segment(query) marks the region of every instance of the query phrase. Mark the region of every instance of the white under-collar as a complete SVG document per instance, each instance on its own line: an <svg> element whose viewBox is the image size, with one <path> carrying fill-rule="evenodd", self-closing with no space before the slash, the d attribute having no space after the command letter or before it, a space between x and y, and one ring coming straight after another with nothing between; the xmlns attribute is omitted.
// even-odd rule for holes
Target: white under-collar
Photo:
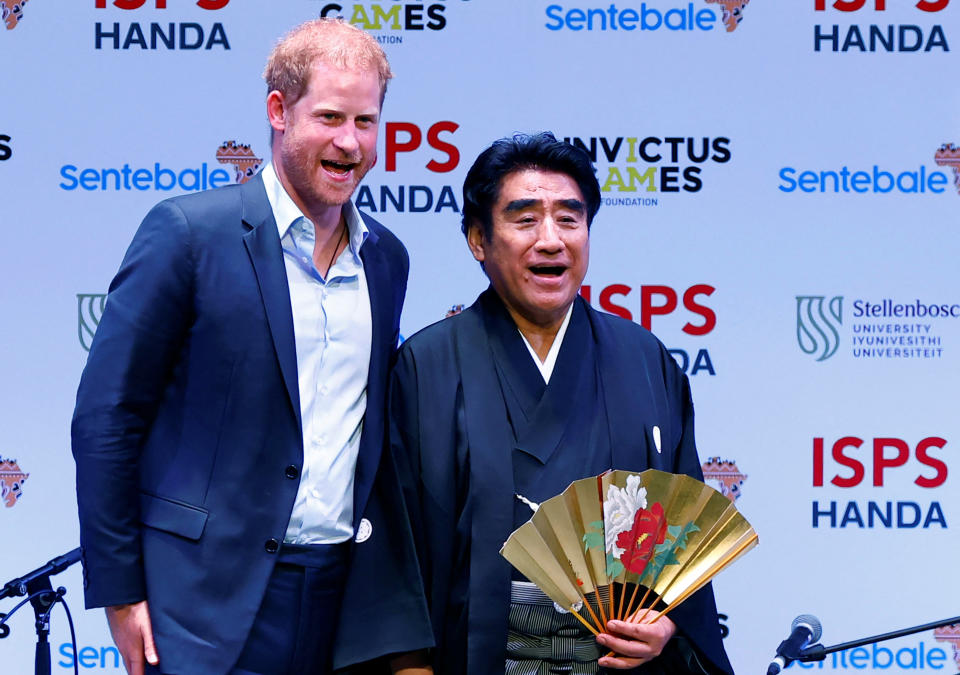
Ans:
<svg viewBox="0 0 960 675"><path fill-rule="evenodd" d="M554 369L560 348L572 314L573 307L573 303L571 303L555 337L546 357L542 363L539 357L525 336L520 332L522 339L539 370L545 382L549 383L550 378Z"/></svg>

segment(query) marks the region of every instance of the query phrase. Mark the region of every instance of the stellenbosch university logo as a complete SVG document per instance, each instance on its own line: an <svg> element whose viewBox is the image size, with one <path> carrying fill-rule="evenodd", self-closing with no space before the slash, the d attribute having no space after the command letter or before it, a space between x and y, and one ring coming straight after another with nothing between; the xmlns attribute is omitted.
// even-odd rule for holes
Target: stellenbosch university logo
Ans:
<svg viewBox="0 0 960 675"><path fill-rule="evenodd" d="M98 326L104 310L107 294L103 293L77 294L78 308L78 335L80 343L84 350L89 351L91 346L93 337Z"/></svg>
<svg viewBox="0 0 960 675"><path fill-rule="evenodd" d="M0 18L5 24L7 31L16 28L23 16L23 8L29 0L0 0Z"/></svg>
<svg viewBox="0 0 960 675"><path fill-rule="evenodd" d="M852 195L871 195L892 193L901 194L941 194L949 191L950 178L945 172L923 165L916 167L892 167L888 165L873 164L856 167L843 166L839 168L822 169L812 168L783 167L779 172L779 190L786 193L802 192L807 193L846 193ZM960 149L951 143L941 145L932 155L935 165L952 169L954 184L960 194Z"/></svg>
<svg viewBox="0 0 960 675"><path fill-rule="evenodd" d="M735 460L722 460L718 457L712 457L702 464L702 469L704 477L704 482L719 491L733 503L741 496L741 488L747 477L738 468Z"/></svg>
<svg viewBox="0 0 960 675"><path fill-rule="evenodd" d="M581 4L550 4L545 8L546 28L553 31L626 31L647 32L652 31L675 32L710 32L722 28L727 32L733 32L740 24L750 0L702 0L684 3L667 0L639 2L635 0L623 0L619 3L587 5ZM716 8L721 11L721 17L717 16Z"/></svg>
<svg viewBox="0 0 960 675"><path fill-rule="evenodd" d="M851 53L902 52L937 53L950 52L946 33L942 25L937 22L939 13L948 7L950 0L890 0L890 10L909 19L904 23L894 23L887 20L888 0L806 0L813 3L815 12L826 19L831 19L839 23L818 23L813 26L813 46L815 52Z"/></svg>
<svg viewBox="0 0 960 675"><path fill-rule="evenodd" d="M398 2L394 0L383 0L379 2L330 2L326 0L319 0L323 3L320 12L320 17L339 17L364 30L372 32L380 44L403 44L405 35L431 33L444 30L448 24L448 10L456 7L466 0L435 0L431 2L415 1Z"/></svg>
<svg viewBox="0 0 960 675"><path fill-rule="evenodd" d="M98 50L107 49L130 51L159 50L181 50L190 51L231 50L225 27L219 22L182 22L168 19L168 0L92 0L95 10L104 10L103 16L123 18L123 21L97 21L94 25L94 48ZM196 0L193 4L203 10L214 11L224 9L231 0ZM164 20L148 22L127 19L136 19L145 15ZM186 0L176 0L175 5L187 5Z"/></svg>
<svg viewBox="0 0 960 675"><path fill-rule="evenodd" d="M580 295L595 308L639 323L656 334L669 344L671 331L679 327L680 339L692 338L696 341L687 347L672 347L667 350L677 362L683 372L691 376L705 374L715 377L716 371L711 354L701 338L707 340L717 324L717 313L706 303L716 289L712 285L701 283L678 289L664 285L642 285L636 291L625 283L615 283L600 287L582 285ZM654 317L658 317L656 330L653 325Z"/></svg>
<svg viewBox="0 0 960 675"><path fill-rule="evenodd" d="M357 207L371 213L393 212L398 213L440 213L446 211L456 213L460 211L454 187L446 181L446 176L459 165L461 155L453 137L461 125L451 121L441 121L424 124L409 122L386 122L384 127L385 171L390 178L381 185L360 185L353 199ZM391 181L398 174L407 177L424 169L429 172L428 177L418 184L404 184Z"/></svg>
<svg viewBox="0 0 960 675"><path fill-rule="evenodd" d="M20 467L16 459L6 459L0 456L0 500L6 508L11 508L15 506L22 494L22 485L29 476Z"/></svg>
<svg viewBox="0 0 960 675"><path fill-rule="evenodd" d="M887 297L877 298L857 298L850 303L849 326L843 327L843 296L797 296L797 340L801 350L822 362L840 352L857 359L874 361L891 360L923 360L944 358L947 343L960 327L960 299L947 302L922 298L904 300Z"/></svg>
<svg viewBox="0 0 960 675"><path fill-rule="evenodd" d="M828 300L823 296L797 296L797 338L799 346L804 353L817 356L817 361L822 361L834 355L839 347L840 338L839 329L842 323L842 296L837 296Z"/></svg>
<svg viewBox="0 0 960 675"><path fill-rule="evenodd" d="M605 206L655 207L660 205L661 195L699 192L704 186L705 170L716 164L725 164L731 160L730 138L722 136L670 136L586 137L566 136L563 140L586 151L596 167Z"/></svg>
<svg viewBox="0 0 960 675"><path fill-rule="evenodd" d="M231 184L231 174L228 170L204 162L199 166L184 168L170 168L155 161L152 166L132 166L127 162L121 167L102 168L82 167L72 164L63 165L60 170L61 181L58 186L63 190L104 191L199 191ZM248 145L231 140L221 144L214 153L217 163L233 166L233 179L235 183L244 183L255 174L262 161Z"/></svg>
<svg viewBox="0 0 960 675"><path fill-rule="evenodd" d="M945 488L949 470L944 458L954 453L944 451L949 441L934 434L914 441L896 437L863 437L849 435L837 438L815 437L812 444L812 486L816 499L812 499L812 528L817 529L921 529L944 530L948 528L947 517L939 501L932 498ZM872 499L846 499L850 494L845 490L854 490L857 495L869 494ZM895 498L890 500L883 500L884 494ZM868 493L863 487L872 487Z"/></svg>

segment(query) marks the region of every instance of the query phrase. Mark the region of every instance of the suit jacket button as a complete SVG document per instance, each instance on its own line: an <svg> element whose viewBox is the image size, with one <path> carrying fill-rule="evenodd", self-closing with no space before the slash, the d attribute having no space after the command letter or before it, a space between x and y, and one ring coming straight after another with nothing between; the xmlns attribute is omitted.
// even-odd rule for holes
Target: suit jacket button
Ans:
<svg viewBox="0 0 960 675"><path fill-rule="evenodd" d="M267 552L272 554L277 552L280 547L279 541L275 538L269 538L265 543L265 549Z"/></svg>
<svg viewBox="0 0 960 675"><path fill-rule="evenodd" d="M292 465L287 466L284 473L287 478L293 480L297 479L301 473L298 466L290 464Z"/></svg>

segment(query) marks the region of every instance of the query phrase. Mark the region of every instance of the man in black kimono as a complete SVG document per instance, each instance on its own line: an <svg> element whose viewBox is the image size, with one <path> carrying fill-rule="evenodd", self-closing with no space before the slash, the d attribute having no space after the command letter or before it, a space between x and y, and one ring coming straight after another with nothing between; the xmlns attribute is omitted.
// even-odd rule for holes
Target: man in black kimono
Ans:
<svg viewBox="0 0 960 675"><path fill-rule="evenodd" d="M469 309L420 331L402 346L392 383L391 435L414 524L437 647L433 655L434 672L465 675L567 673L597 673L601 668L636 669L648 673L732 673L723 648L712 589L708 586L654 624L641 625L612 621L596 641L568 614L562 614L497 553L509 534L531 516L530 503L539 503L563 491L570 482L614 468L639 472L651 468L703 478L694 442L692 406L688 381L661 343L641 326L594 310L577 295L588 266L589 228L601 200L598 182L586 153L545 133L499 140L481 154L465 178L462 228L471 251L490 279L490 286Z"/></svg>

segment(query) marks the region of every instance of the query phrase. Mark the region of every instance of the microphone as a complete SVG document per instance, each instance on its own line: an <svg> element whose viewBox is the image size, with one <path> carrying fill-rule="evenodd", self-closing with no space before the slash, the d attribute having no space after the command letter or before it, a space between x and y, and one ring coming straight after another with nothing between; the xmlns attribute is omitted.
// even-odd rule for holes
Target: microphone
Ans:
<svg viewBox="0 0 960 675"><path fill-rule="evenodd" d="M776 656L770 664L767 671L767 675L776 675L791 662L795 660L806 646L817 641L821 637L822 631L821 623L815 616L804 614L795 618L791 626L791 632L788 638L780 643L776 651Z"/></svg>
<svg viewBox="0 0 960 675"><path fill-rule="evenodd" d="M51 576L59 573L80 560L80 548L76 548L71 551L49 561L44 565L23 576L7 582L0 591L0 599L12 596L21 596L27 593L27 585L35 580L47 576Z"/></svg>

